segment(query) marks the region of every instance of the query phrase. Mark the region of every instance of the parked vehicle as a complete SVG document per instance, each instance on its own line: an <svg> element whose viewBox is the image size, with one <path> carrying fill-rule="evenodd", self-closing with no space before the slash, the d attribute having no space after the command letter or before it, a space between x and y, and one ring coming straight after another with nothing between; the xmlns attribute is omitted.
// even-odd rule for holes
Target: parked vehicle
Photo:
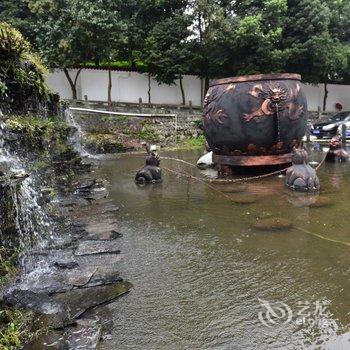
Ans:
<svg viewBox="0 0 350 350"><path fill-rule="evenodd" d="M346 126L346 138L350 138L350 121L346 121L344 122L340 125L338 126L337 130L337 134L338 136L342 136L342 125L345 124Z"/></svg>
<svg viewBox="0 0 350 350"><path fill-rule="evenodd" d="M346 122L350 121L350 111L345 111L347 112L341 112L336 114L327 120L320 122L314 123L312 128L310 133L318 138L328 137L331 138L337 134L338 127L344 122Z"/></svg>

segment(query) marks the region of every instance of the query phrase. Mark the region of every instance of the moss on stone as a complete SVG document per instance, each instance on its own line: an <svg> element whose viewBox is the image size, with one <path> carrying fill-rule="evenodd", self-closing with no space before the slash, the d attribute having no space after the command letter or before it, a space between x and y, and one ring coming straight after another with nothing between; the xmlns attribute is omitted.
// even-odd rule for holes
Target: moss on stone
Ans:
<svg viewBox="0 0 350 350"><path fill-rule="evenodd" d="M16 267L16 262L18 258L19 253L19 249L10 248L6 248L2 246L1 248L0 246L0 287L4 285L7 282L12 279L17 275L18 271Z"/></svg>
<svg viewBox="0 0 350 350"><path fill-rule="evenodd" d="M12 115L6 118L6 124L7 130L13 133L18 134L24 134L28 137L32 138L43 137L55 137L59 136L63 133L67 134L69 126L66 123L51 119L47 119L34 115Z"/></svg>
<svg viewBox="0 0 350 350"><path fill-rule="evenodd" d="M30 166L30 170L45 168L45 165L49 166L53 154L56 158L69 152L69 146L67 143L67 138L71 130L71 129L65 122L53 119L44 118L34 115L11 115L6 117L6 132L11 135L8 141L11 147L22 150L20 152L27 150L32 152L37 151L37 156Z"/></svg>
<svg viewBox="0 0 350 350"><path fill-rule="evenodd" d="M166 148L169 150L174 150L181 149L188 150L202 148L204 147L206 141L204 135L200 135L196 137L191 137L185 138L181 140L175 145L172 147Z"/></svg>
<svg viewBox="0 0 350 350"><path fill-rule="evenodd" d="M124 134L128 135L140 141L143 141L155 143L159 142L159 135L153 127L147 123L142 123L142 127L140 131L128 130L124 131Z"/></svg>
<svg viewBox="0 0 350 350"><path fill-rule="evenodd" d="M118 135L114 134L109 134L105 133L101 134L97 133L87 133L85 143L86 147L90 150L97 153L118 153L125 152L133 150L133 147L127 144L119 139Z"/></svg>

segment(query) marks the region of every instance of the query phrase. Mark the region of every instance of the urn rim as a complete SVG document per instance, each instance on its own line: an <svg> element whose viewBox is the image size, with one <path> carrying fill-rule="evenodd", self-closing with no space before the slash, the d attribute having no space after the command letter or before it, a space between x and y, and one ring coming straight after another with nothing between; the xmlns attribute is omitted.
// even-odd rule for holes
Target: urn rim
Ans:
<svg viewBox="0 0 350 350"><path fill-rule="evenodd" d="M225 84L231 83L235 83L250 82L254 81L271 80L294 80L301 81L301 76L300 74L292 73L271 73L269 74L263 74L247 75L231 77L214 80L214 81L210 83L209 87Z"/></svg>

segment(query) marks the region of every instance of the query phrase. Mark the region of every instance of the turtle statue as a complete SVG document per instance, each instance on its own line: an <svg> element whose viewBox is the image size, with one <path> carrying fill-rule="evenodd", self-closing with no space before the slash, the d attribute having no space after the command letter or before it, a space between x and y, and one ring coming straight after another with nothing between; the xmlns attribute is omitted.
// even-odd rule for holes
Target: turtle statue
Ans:
<svg viewBox="0 0 350 350"><path fill-rule="evenodd" d="M292 158L292 166L287 169L285 182L287 187L297 191L312 192L318 191L320 188L320 184L315 169L311 167L308 163L308 154L305 148L298 148L294 147L292 151L291 160Z"/></svg>
<svg viewBox="0 0 350 350"><path fill-rule="evenodd" d="M154 183L161 182L162 180L162 172L160 166L159 168L160 163L160 159L158 155L155 150L151 148L150 150L148 146L146 147L148 154L145 166L140 169L135 176L135 182L138 184L142 185L148 183Z"/></svg>
<svg viewBox="0 0 350 350"><path fill-rule="evenodd" d="M342 147L342 139L338 136L334 136L331 140L329 146L329 150L326 156L325 160L328 162L344 162L348 161L349 157L349 155L347 151L343 148Z"/></svg>

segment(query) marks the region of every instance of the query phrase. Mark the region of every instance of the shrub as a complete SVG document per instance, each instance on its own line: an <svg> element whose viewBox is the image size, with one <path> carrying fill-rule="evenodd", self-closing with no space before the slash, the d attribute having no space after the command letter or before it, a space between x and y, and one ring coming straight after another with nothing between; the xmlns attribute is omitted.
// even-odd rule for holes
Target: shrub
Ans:
<svg viewBox="0 0 350 350"><path fill-rule="evenodd" d="M54 98L45 82L44 77L46 73L46 69L40 58L32 49L29 43L23 37L20 32L4 22L0 22L0 107L5 110L17 111L38 110L42 104L53 102Z"/></svg>

